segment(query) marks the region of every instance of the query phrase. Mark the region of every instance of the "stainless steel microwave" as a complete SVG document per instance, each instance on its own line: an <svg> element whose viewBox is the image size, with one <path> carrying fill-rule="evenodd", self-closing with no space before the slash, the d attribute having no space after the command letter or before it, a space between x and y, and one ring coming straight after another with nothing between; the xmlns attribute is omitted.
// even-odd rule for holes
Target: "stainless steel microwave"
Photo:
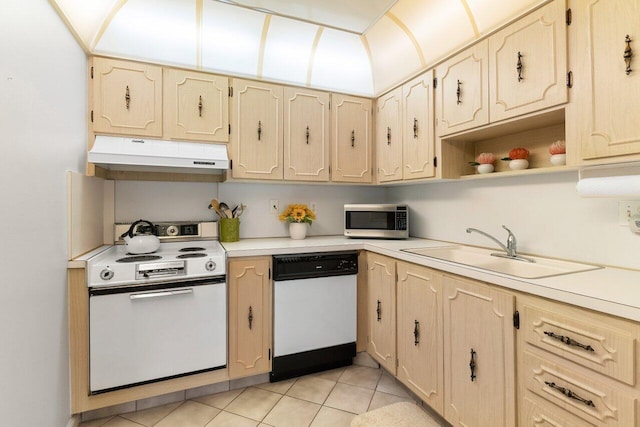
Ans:
<svg viewBox="0 0 640 427"><path fill-rule="evenodd" d="M344 207L344 235L348 237L361 238L372 238L403 239L409 237L409 214L407 205L385 204L346 204Z"/></svg>

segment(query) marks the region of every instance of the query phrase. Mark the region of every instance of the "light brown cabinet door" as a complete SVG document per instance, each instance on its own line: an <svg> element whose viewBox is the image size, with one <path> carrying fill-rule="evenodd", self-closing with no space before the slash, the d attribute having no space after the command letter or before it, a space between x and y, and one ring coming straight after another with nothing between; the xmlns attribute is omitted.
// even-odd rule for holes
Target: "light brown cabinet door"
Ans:
<svg viewBox="0 0 640 427"><path fill-rule="evenodd" d="M330 97L329 93L289 87L284 87L284 107L284 179L304 181L329 181L330 144L330 122L329 105Z"/></svg>
<svg viewBox="0 0 640 427"><path fill-rule="evenodd" d="M445 417L453 426L508 427L515 425L515 377L514 328L512 322L514 310L514 296L494 289L481 283L449 276L443 278L444 314L444 333Z"/></svg>
<svg viewBox="0 0 640 427"><path fill-rule="evenodd" d="M129 135L152 136L162 137L162 67L138 63L94 57L91 62L92 90L92 111L93 131L99 133L109 133Z"/></svg>
<svg viewBox="0 0 640 427"><path fill-rule="evenodd" d="M370 253L367 256L367 269L369 313L369 332L368 353L375 359L390 373L396 374L396 263L394 259Z"/></svg>
<svg viewBox="0 0 640 427"><path fill-rule="evenodd" d="M591 159L640 153L640 122L637 118L638 105L640 98L640 62L637 58L640 54L640 2L625 0L585 0L572 3L576 36L571 43L576 56L575 85L573 90L578 114L571 120L579 126L579 134L574 138L581 143L581 158ZM629 46L631 55L628 74L624 57L627 46L626 39L628 35L630 39Z"/></svg>
<svg viewBox="0 0 640 427"><path fill-rule="evenodd" d="M490 121L494 122L561 104L567 101L566 75L567 71L567 42L565 16L566 5L564 0L556 0L510 25L489 38L490 69L489 73L490 101Z"/></svg>
<svg viewBox="0 0 640 427"><path fill-rule="evenodd" d="M229 124L229 81L226 77L174 69L164 69L164 93L163 110L164 134L165 138L217 142L227 142L229 138L228 128Z"/></svg>
<svg viewBox="0 0 640 427"><path fill-rule="evenodd" d="M351 182L370 183L372 179L372 146L371 133L372 103L370 99L360 98L337 94L332 94L332 170L331 175L332 181L341 182Z"/></svg>
<svg viewBox="0 0 640 427"><path fill-rule="evenodd" d="M231 116L232 124L231 138L232 146L231 150L232 170L232 178L247 178L267 180L279 180L283 178L282 156L283 138L283 87L264 83L234 79L233 83L232 110Z"/></svg>
<svg viewBox="0 0 640 427"><path fill-rule="evenodd" d="M443 346L442 323L442 275L427 268L403 262L397 262L397 301L398 307L397 328L398 378L433 409L441 414L443 409Z"/></svg>
<svg viewBox="0 0 640 427"><path fill-rule="evenodd" d="M378 182L385 182L402 180L403 174L403 163L402 155L403 151L402 126L402 89L401 87L378 98L376 104L376 150L377 178Z"/></svg>
<svg viewBox="0 0 640 427"><path fill-rule="evenodd" d="M268 372L271 370L272 311L272 287L269 273L271 261L270 257L257 257L255 258L242 258L230 260L228 265L229 319L229 353L228 370L230 379Z"/></svg>
<svg viewBox="0 0 640 427"><path fill-rule="evenodd" d="M452 57L437 67L435 71L438 82L436 89L436 127L438 135L442 136L466 130L486 124L489 120L488 69L488 42L484 40Z"/></svg>
<svg viewBox="0 0 640 427"><path fill-rule="evenodd" d="M403 179L425 178L434 176L435 170L434 164L435 148L433 97L433 71L431 70L403 85L403 152L404 164Z"/></svg>

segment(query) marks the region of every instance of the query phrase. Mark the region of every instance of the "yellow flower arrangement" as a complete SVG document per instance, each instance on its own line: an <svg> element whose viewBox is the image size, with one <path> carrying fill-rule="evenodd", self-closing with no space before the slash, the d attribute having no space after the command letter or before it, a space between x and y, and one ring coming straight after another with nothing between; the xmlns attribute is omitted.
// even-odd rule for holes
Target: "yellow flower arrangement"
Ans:
<svg viewBox="0 0 640 427"><path fill-rule="evenodd" d="M312 224L313 220L315 220L316 216L312 210L308 208L306 204L290 204L287 208L279 217L280 221L300 223L307 223Z"/></svg>

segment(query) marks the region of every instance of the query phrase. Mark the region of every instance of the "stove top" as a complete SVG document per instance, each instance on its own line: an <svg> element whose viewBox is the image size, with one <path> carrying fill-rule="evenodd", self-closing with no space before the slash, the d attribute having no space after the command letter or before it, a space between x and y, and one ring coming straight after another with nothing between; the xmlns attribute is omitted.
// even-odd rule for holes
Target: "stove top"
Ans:
<svg viewBox="0 0 640 427"><path fill-rule="evenodd" d="M176 280L187 280L196 278L220 276L225 274L225 252L217 240L204 240L202 241L168 242L162 242L158 250L149 254L127 254L125 245L115 245L88 260L87 265L87 286L92 287L117 286Z"/></svg>

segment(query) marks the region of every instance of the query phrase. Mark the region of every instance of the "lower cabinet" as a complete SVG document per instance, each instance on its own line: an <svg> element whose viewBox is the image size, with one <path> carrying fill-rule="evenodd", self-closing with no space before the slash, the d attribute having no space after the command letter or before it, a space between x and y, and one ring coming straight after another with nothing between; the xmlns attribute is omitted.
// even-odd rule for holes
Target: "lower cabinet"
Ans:
<svg viewBox="0 0 640 427"><path fill-rule="evenodd" d="M228 283L229 343L228 366L229 378L232 379L269 372L271 368L272 316L272 283L270 277L271 257L245 258L231 259L228 264Z"/></svg>
<svg viewBox="0 0 640 427"><path fill-rule="evenodd" d="M436 271L420 266L404 262L397 262L397 355L398 359L397 376L402 382L433 409L441 413L443 408L443 346L442 323L442 275Z"/></svg>
<svg viewBox="0 0 640 427"><path fill-rule="evenodd" d="M475 281L445 275L443 279L444 321L444 417L454 426L465 426L510 427L516 425L515 372L515 358L513 317L515 300L514 295L496 290L494 287Z"/></svg>
<svg viewBox="0 0 640 427"><path fill-rule="evenodd" d="M368 306L368 315L369 321L367 350L369 354L389 372L395 374L396 370L396 263L395 259L376 254L368 253L367 258Z"/></svg>

